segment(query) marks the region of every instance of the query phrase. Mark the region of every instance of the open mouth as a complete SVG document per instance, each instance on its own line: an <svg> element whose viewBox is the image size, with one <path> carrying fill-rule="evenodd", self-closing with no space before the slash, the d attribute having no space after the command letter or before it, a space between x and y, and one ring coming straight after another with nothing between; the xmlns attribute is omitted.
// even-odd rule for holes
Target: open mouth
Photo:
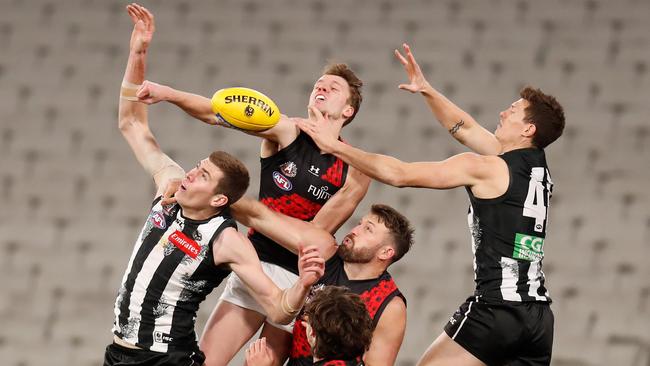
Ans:
<svg viewBox="0 0 650 366"><path fill-rule="evenodd" d="M327 98L323 95L319 94L315 96L315 100L318 101L325 101L326 99Z"/></svg>

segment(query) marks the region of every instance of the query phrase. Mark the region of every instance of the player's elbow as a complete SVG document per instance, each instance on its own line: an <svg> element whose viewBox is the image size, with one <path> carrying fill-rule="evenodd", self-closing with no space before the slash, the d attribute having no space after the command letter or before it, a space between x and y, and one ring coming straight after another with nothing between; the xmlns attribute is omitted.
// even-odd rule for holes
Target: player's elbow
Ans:
<svg viewBox="0 0 650 366"><path fill-rule="evenodd" d="M118 127L120 131L123 134L127 133L132 130L137 123L137 121L133 118L131 117L121 116L118 120Z"/></svg>
<svg viewBox="0 0 650 366"><path fill-rule="evenodd" d="M388 184L395 187L401 188L409 186L410 181L408 175L408 169L404 166L406 165L402 164L392 168L389 175L384 183Z"/></svg>

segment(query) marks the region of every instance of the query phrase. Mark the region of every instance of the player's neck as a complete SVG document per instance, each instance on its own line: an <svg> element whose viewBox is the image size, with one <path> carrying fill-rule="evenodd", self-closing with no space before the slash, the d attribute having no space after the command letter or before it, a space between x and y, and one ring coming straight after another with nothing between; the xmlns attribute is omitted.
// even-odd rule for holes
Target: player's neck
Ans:
<svg viewBox="0 0 650 366"><path fill-rule="evenodd" d="M223 209L219 209L215 210L215 208L211 207L196 209L188 207L181 206L181 213L183 217L189 219L197 221L201 221L206 220L219 214Z"/></svg>
<svg viewBox="0 0 650 366"><path fill-rule="evenodd" d="M344 269L349 280L361 280L374 279L379 277L386 269L384 265L380 263L371 262L367 263L358 263L344 262Z"/></svg>
<svg viewBox="0 0 650 366"><path fill-rule="evenodd" d="M502 150L501 152L502 154L510 151L527 148L531 148L536 147L529 141L531 140L522 140L524 141L519 141L515 143L509 143L511 144L503 143L502 146Z"/></svg>

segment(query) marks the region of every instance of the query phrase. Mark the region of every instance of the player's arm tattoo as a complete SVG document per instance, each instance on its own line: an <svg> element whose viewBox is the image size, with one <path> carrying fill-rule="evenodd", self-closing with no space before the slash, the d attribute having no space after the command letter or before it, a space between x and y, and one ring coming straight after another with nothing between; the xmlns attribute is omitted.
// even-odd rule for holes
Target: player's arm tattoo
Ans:
<svg viewBox="0 0 650 366"><path fill-rule="evenodd" d="M449 133L452 135L454 135L460 130L461 126L465 125L464 124L464 122L462 119L457 123L450 129L449 128Z"/></svg>

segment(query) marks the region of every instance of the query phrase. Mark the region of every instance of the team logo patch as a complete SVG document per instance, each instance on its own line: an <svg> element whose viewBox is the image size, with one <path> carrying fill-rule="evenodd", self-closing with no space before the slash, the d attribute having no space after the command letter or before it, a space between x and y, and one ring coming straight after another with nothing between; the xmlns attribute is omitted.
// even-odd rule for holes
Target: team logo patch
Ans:
<svg viewBox="0 0 650 366"><path fill-rule="evenodd" d="M313 165L311 165L309 170L310 171L308 172L317 177L320 177L319 172L320 172L320 168L318 168Z"/></svg>
<svg viewBox="0 0 650 366"><path fill-rule="evenodd" d="M281 172L288 177L295 177L297 174L297 165L293 162L290 161L280 165Z"/></svg>
<svg viewBox="0 0 650 366"><path fill-rule="evenodd" d="M160 229L165 229L166 227L166 222L162 211L155 211L150 214L150 218L149 219L152 224L156 227Z"/></svg>
<svg viewBox="0 0 650 366"><path fill-rule="evenodd" d="M198 229L192 233L192 238L197 241L201 241L202 239L202 235Z"/></svg>
<svg viewBox="0 0 650 366"><path fill-rule="evenodd" d="M246 106L244 112L247 117L252 117L254 113L254 109L250 106Z"/></svg>
<svg viewBox="0 0 650 366"><path fill-rule="evenodd" d="M169 241L186 254L194 260L199 254L201 249L198 243L188 237L183 233L177 230L169 236Z"/></svg>
<svg viewBox="0 0 650 366"><path fill-rule="evenodd" d="M534 236L517 233L515 239L513 255L513 258L518 259L529 261L538 261L543 259L544 254L543 250L544 240L545 239Z"/></svg>
<svg viewBox="0 0 650 366"><path fill-rule="evenodd" d="M292 183L289 181L290 180L280 173L274 170L273 175L273 179L276 185L281 189L285 191L290 191L292 188Z"/></svg>
<svg viewBox="0 0 650 366"><path fill-rule="evenodd" d="M155 331L154 330L153 335L154 342L159 343L169 343L173 341L173 339L169 334L161 332L162 331Z"/></svg>

